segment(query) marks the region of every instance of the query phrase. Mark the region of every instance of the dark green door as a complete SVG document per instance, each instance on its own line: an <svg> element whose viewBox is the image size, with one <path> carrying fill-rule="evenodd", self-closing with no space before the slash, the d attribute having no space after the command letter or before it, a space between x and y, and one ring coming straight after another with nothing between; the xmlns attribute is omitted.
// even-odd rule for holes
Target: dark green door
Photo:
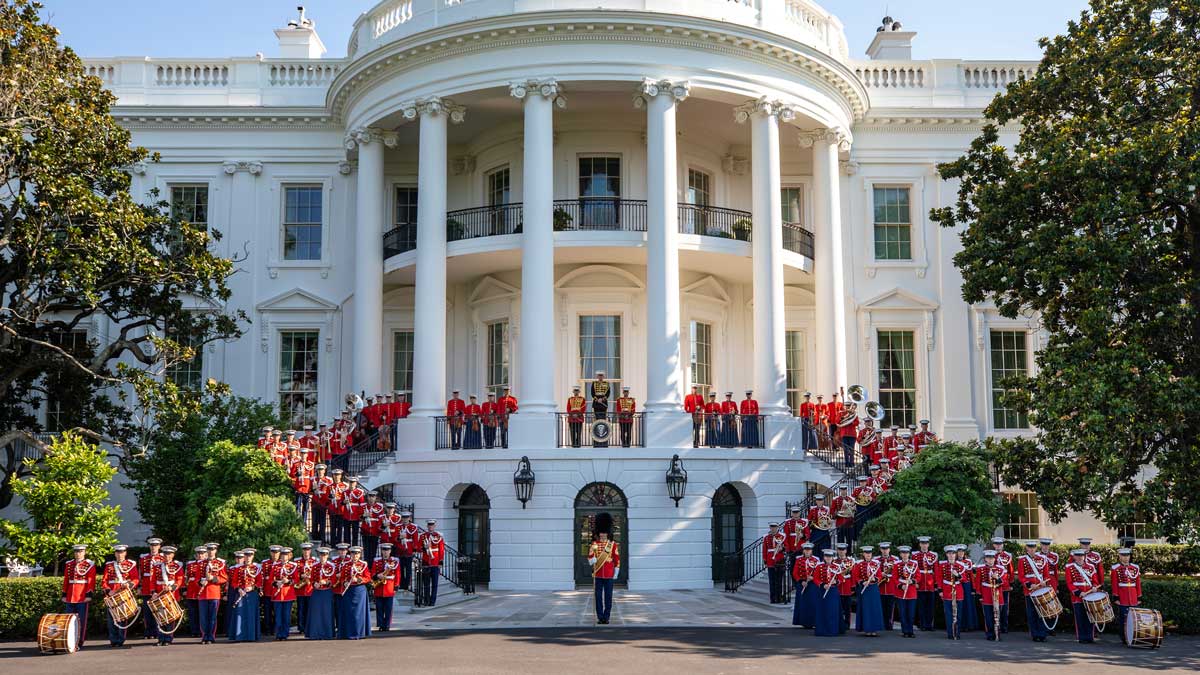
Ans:
<svg viewBox="0 0 1200 675"><path fill-rule="evenodd" d="M627 584L629 573L627 502L622 492L614 485L607 483L591 483L578 494L575 504L575 520L574 529L576 533L573 548L575 579L577 586L592 586L592 568L588 560L588 554L591 544L595 539L594 530L596 519L601 513L607 513L612 517L613 523L611 538L617 543L621 564L617 584Z"/></svg>
<svg viewBox="0 0 1200 675"><path fill-rule="evenodd" d="M712 521L712 577L714 581L723 581L724 573L726 556L738 553L743 547L742 501L736 489L728 483L721 486L714 495Z"/></svg>
<svg viewBox="0 0 1200 675"><path fill-rule="evenodd" d="M460 554L472 558L473 576L476 583L488 583L490 576L490 555L489 551L490 533L489 515L490 501L485 491L477 485L471 485L464 492L459 502L458 550Z"/></svg>

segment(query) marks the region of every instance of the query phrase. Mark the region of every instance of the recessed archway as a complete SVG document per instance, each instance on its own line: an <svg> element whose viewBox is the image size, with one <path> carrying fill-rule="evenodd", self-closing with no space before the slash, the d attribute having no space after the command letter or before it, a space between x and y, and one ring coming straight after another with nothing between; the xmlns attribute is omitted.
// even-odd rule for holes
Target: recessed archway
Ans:
<svg viewBox="0 0 1200 675"><path fill-rule="evenodd" d="M592 570L588 560L588 550L595 537L594 532L597 517L606 513L612 517L612 531L609 536L617 542L621 560L620 573L616 584L627 584L629 575L628 520L628 502L623 492L615 485L605 482L587 484L578 494L575 500L575 506L573 553L576 585L584 586L592 584Z"/></svg>

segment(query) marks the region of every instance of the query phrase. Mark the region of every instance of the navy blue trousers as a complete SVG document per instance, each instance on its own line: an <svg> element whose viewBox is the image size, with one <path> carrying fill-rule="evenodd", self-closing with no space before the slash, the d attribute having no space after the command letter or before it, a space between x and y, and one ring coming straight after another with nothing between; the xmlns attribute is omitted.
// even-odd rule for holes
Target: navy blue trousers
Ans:
<svg viewBox="0 0 1200 675"><path fill-rule="evenodd" d="M913 635L916 606L917 600L915 599L894 599L896 605L898 609L900 623L903 635Z"/></svg>
<svg viewBox="0 0 1200 675"><path fill-rule="evenodd" d="M290 633L291 613L292 601L277 601L273 603L274 607L274 631L276 639L286 639Z"/></svg>
<svg viewBox="0 0 1200 675"><path fill-rule="evenodd" d="M198 600L194 599L186 599L185 602L188 620L189 632L189 637L198 637L200 634L199 609Z"/></svg>
<svg viewBox="0 0 1200 675"><path fill-rule="evenodd" d="M1075 632L1076 638L1079 643L1090 643L1094 642L1095 632L1095 628L1090 619L1082 602L1073 602L1072 606L1074 618Z"/></svg>
<svg viewBox="0 0 1200 675"><path fill-rule="evenodd" d="M199 616L201 635L202 639L208 641L215 641L216 633L218 606L219 601L215 599L210 600L200 599L198 603Z"/></svg>
<svg viewBox="0 0 1200 675"><path fill-rule="evenodd" d="M376 626L381 631L389 631L392 621L393 601L393 597L375 597L376 616Z"/></svg>
<svg viewBox="0 0 1200 675"><path fill-rule="evenodd" d="M608 621L610 617L613 593L614 579L594 578L595 608L597 619L603 621Z"/></svg>
<svg viewBox="0 0 1200 675"><path fill-rule="evenodd" d="M946 626L947 637L956 639L960 637L962 620L964 615L961 600L952 601L950 600L943 600L944 617ZM958 624L956 625L952 616L954 612L953 608L956 603L958 606Z"/></svg>
<svg viewBox="0 0 1200 675"><path fill-rule="evenodd" d="M306 632L306 625L309 601L309 596L302 596L298 595L296 600L297 606L297 621L298 631L303 634Z"/></svg>

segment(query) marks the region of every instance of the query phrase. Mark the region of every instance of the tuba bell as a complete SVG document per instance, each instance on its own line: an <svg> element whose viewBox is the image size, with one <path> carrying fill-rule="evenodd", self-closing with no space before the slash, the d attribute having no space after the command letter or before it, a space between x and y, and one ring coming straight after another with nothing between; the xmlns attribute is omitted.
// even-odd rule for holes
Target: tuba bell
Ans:
<svg viewBox="0 0 1200 675"><path fill-rule="evenodd" d="M855 384L847 388L845 395L846 402L859 406L867 402L869 397L867 390L863 385Z"/></svg>
<svg viewBox="0 0 1200 675"><path fill-rule="evenodd" d="M886 410L878 401L868 401L859 408L859 414L862 419L873 419L876 423L881 422L886 415Z"/></svg>

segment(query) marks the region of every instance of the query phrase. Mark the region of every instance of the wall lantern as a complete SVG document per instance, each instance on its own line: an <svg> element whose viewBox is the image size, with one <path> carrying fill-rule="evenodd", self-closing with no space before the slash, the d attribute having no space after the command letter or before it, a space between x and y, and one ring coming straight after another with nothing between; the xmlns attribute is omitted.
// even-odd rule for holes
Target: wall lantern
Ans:
<svg viewBox="0 0 1200 675"><path fill-rule="evenodd" d="M666 473L666 481L668 496L675 501L675 506L678 507L679 502L683 498L687 481L687 471L683 468L681 459L677 453L672 457L670 469Z"/></svg>
<svg viewBox="0 0 1200 675"><path fill-rule="evenodd" d="M531 468L530 462L527 456L523 456L519 461L517 470L515 471L513 480L518 500L522 503L522 508L525 509L527 502L531 500L535 481L535 475Z"/></svg>

